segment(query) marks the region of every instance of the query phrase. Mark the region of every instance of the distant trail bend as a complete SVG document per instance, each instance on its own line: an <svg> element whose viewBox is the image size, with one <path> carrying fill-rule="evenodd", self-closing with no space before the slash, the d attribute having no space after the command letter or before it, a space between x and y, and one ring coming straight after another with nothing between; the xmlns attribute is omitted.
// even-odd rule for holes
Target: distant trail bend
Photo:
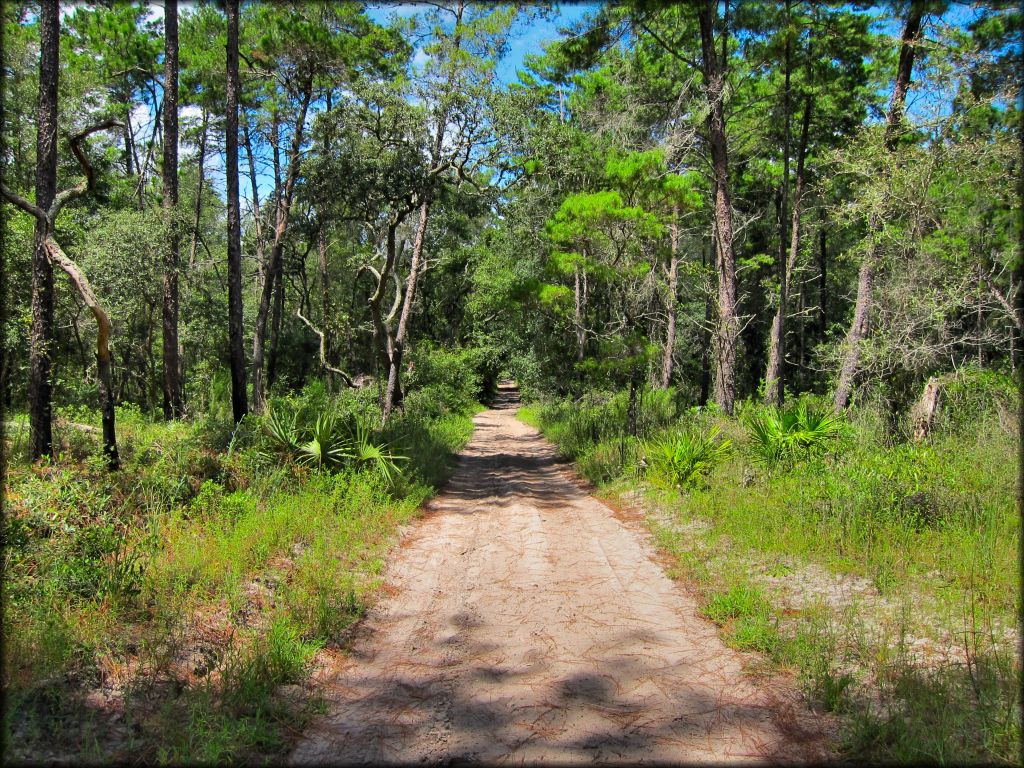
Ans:
<svg viewBox="0 0 1024 768"><path fill-rule="evenodd" d="M505 387L494 409L476 415L476 430L450 482L392 556L384 596L356 631L350 655L317 673L329 710L309 727L289 758L292 764L323 763L521 762L591 763L819 762L830 757L820 722L800 705L798 696L782 679L760 684L742 671L743 655L723 645L713 625L699 617L695 601L664 575L643 530L619 522L609 508L587 494L558 463L552 446L515 417L516 390Z"/></svg>

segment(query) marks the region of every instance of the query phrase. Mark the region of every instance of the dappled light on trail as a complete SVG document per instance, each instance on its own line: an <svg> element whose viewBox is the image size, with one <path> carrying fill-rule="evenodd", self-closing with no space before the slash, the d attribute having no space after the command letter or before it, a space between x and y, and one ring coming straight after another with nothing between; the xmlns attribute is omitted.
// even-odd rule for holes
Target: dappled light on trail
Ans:
<svg viewBox="0 0 1024 768"><path fill-rule="evenodd" d="M425 517L410 531L387 572L386 596L356 631L349 656L341 662L322 662L316 676L328 703L326 714L312 724L290 758L293 763L486 761L633 762L801 761L823 759L826 723L804 709L786 679L757 680L743 673L743 655L724 646L713 626L698 617L695 601L662 573L642 532L616 519L611 510L587 494L536 431L515 419L516 393L503 386L494 408L476 416L476 432L445 491L428 506Z"/></svg>

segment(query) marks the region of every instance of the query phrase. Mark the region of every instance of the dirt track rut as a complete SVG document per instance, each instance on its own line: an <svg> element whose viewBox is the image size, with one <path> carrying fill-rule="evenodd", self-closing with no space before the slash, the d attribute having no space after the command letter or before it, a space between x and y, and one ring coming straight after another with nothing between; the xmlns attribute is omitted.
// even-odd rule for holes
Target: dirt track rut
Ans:
<svg viewBox="0 0 1024 768"><path fill-rule="evenodd" d="M558 461L550 444L515 418L514 392L502 391L500 405L475 417L476 430L450 483L406 537L388 568L386 593L357 630L349 655L317 672L329 709L310 726L291 754L291 763L586 762L690 763L821 760L826 754L817 723L782 679L757 682L742 671L743 655L724 646L713 626L698 616L695 601L664 575L643 530L619 521L609 508L587 494Z"/></svg>

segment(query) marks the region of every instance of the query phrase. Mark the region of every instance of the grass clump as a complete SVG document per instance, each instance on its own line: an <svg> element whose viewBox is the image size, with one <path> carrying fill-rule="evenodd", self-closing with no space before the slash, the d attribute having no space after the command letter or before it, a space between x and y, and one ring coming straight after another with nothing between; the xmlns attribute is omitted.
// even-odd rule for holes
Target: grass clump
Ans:
<svg viewBox="0 0 1024 768"><path fill-rule="evenodd" d="M648 473L653 476L678 488L692 487L703 483L710 472L732 453L732 444L730 440L720 438L720 428L713 426L708 430L683 429L667 435L658 440L647 443L645 452L648 463Z"/></svg>

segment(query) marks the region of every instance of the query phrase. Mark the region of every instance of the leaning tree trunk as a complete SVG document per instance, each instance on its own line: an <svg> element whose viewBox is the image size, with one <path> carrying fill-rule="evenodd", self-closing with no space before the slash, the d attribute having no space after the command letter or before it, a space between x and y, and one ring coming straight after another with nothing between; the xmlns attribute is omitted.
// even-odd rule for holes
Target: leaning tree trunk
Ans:
<svg viewBox="0 0 1024 768"><path fill-rule="evenodd" d="M388 377L383 406L383 421L387 421L394 408L401 405L403 396L400 380L402 360L409 327L418 276L422 263L426 232L429 219L430 199L426 197L422 203L411 255L410 272L406 284L402 308L390 355Z"/></svg>
<svg viewBox="0 0 1024 768"><path fill-rule="evenodd" d="M846 350L834 396L833 407L836 412L844 410L849 403L855 378L859 368L862 341L868 336L871 311L874 276L879 258L879 238L884 222L878 212L872 212L868 224L869 246L861 265L858 277L858 288L853 319L846 338ZM894 153L902 124L905 102L910 83L916 46L919 38L924 10L924 3L915 1L911 3L902 37L902 42L896 78L888 112L884 143L888 153Z"/></svg>
<svg viewBox="0 0 1024 768"><path fill-rule="evenodd" d="M52 456L52 386L51 382L54 303L53 269L46 250L47 224L37 218L33 242L31 310L32 317L29 338L30 375L29 380L30 440L32 459ZM45 212L51 208L56 192L57 166L57 93L59 69L59 11L57 2L42 2L39 13L40 57L39 96L37 118L36 204Z"/></svg>
<svg viewBox="0 0 1024 768"><path fill-rule="evenodd" d="M766 398L768 402L777 405L782 405L784 398L785 366L785 318L791 279L799 253L800 237L800 223L805 181L805 160L812 104L811 94L807 94L802 122L800 143L798 148L797 171L795 183L788 257L781 265L779 303L773 322L770 340L769 361L766 373Z"/></svg>
<svg viewBox="0 0 1024 768"><path fill-rule="evenodd" d="M710 108L706 126L711 153L715 188L715 220L719 244L718 275L718 325L714 340L715 369L714 400L725 413L732 415L736 393L735 372L739 326L737 315L737 286L730 190L728 176L728 144L725 128L724 105L724 75L714 48L714 19L717 12L717 1L707 0L697 8L702 48L702 61L705 86Z"/></svg>
<svg viewBox="0 0 1024 768"><path fill-rule="evenodd" d="M227 107L226 134L226 174L228 238L227 247L229 307L228 311L229 353L232 382L232 406L234 421L239 422L248 412L243 326L243 304L241 266L241 236L239 194L238 151L238 115L240 87L238 57L238 40L239 0L226 0L227 24Z"/></svg>
<svg viewBox="0 0 1024 768"><path fill-rule="evenodd" d="M393 338L389 339L389 354L388 379L382 405L383 419L386 423L394 407L401 404L403 396L401 384L401 365L406 343L418 275L422 268L423 254L431 204L431 191L428 187L424 192L411 258L410 271L405 288L404 302L398 328ZM451 105L446 103L441 109L433 141L431 160L431 176L443 168L441 157ZM468 4L461 0L454 9L455 21L452 44L455 51L460 51L462 40L462 19ZM446 90L451 91L454 83L454 68L449 74Z"/></svg>
<svg viewBox="0 0 1024 768"><path fill-rule="evenodd" d="M45 244L49 258L67 274L78 293L95 318L97 325L97 339L96 352L102 424L103 448L109 469L114 470L119 469L119 454L117 449L111 358L109 343L112 327L108 314L98 302L86 276L74 261L69 259L50 234L46 239Z"/></svg>
<svg viewBox="0 0 1024 768"><path fill-rule="evenodd" d="M678 204L674 210L674 215L671 225L670 260L668 267L668 294L667 323L665 345L663 356L661 387L666 390L670 385L673 368L676 336L678 292L678 262L679 230L678 223L679 209Z"/></svg>
<svg viewBox="0 0 1024 768"><path fill-rule="evenodd" d="M178 334L179 312L179 259L180 229L177 210L178 202L178 41L177 0L164 0L165 51L163 165L163 207L169 229L164 260L162 333L163 373L163 416L170 421L183 415L183 399Z"/></svg>
<svg viewBox="0 0 1024 768"><path fill-rule="evenodd" d="M54 223L65 205L94 187L95 179L94 171L80 143L85 137L94 132L120 125L115 119L109 119L86 129L69 138L70 146L86 178L73 187L52 195L50 206L45 209L18 196L0 182L0 193L9 202L35 218L37 230L41 231L41 244L44 254L51 266L55 263L67 273L86 306L91 310L98 324L97 356L103 424L104 448L111 469L117 469L119 465L114 420L114 403L109 349L110 323L108 316L96 299L84 274L76 264L64 254L54 238Z"/></svg>

